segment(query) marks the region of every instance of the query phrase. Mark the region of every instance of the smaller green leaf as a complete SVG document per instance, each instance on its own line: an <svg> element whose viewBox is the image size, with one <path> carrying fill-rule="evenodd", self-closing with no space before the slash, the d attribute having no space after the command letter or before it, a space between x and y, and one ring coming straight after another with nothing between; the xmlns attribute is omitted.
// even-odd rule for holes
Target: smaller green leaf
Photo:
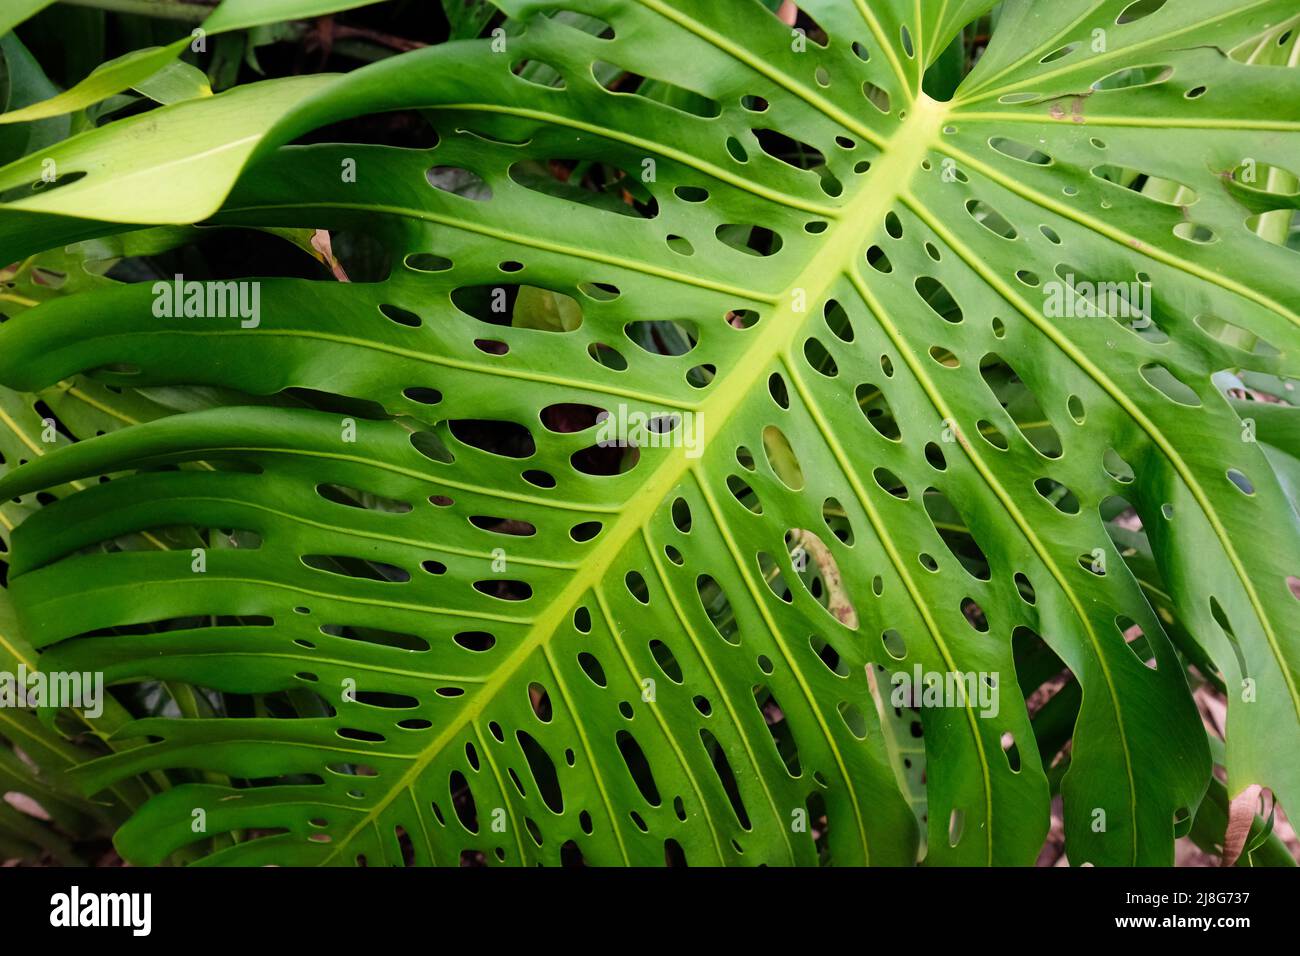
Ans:
<svg viewBox="0 0 1300 956"><path fill-rule="evenodd" d="M196 67L177 59L144 81L134 85L134 89L157 102L164 105L213 95L207 76Z"/></svg>
<svg viewBox="0 0 1300 956"><path fill-rule="evenodd" d="M568 296L529 286L521 286L514 308L513 323L514 327L550 331L572 331L580 326L582 319L581 308L575 300Z"/></svg>
<svg viewBox="0 0 1300 956"><path fill-rule="evenodd" d="M207 72L213 89L219 91L229 89L237 83L241 66L244 61L246 47L251 55L248 35L242 33L223 35L217 38Z"/></svg>
<svg viewBox="0 0 1300 956"><path fill-rule="evenodd" d="M138 87L165 68L191 42L188 37L167 46L134 51L100 66L84 80L63 93L27 107L0 115L0 124L24 122L62 115L88 107L129 87Z"/></svg>
<svg viewBox="0 0 1300 956"><path fill-rule="evenodd" d="M498 11L488 0L442 0L442 5L450 27L449 39L469 39L479 37Z"/></svg>
<svg viewBox="0 0 1300 956"><path fill-rule="evenodd" d="M45 169L56 169L60 178L55 187L32 189L7 205L11 213L8 228L18 231L32 228L13 215L20 211L157 224L190 223L209 216L219 206L246 159L269 128L297 103L334 82L334 76L318 75L251 84L208 99L175 104L93 130L53 147L41 156L30 156L0 170L0 189L20 189L41 182ZM177 178L157 179L158 169L167 167ZM152 184L142 192L129 184Z"/></svg>
<svg viewBox="0 0 1300 956"><path fill-rule="evenodd" d="M380 0L225 0L205 23L204 28L208 33L225 32L286 20L304 19L375 4Z"/></svg>
<svg viewBox="0 0 1300 956"><path fill-rule="evenodd" d="M184 67L172 61L190 44L199 41L192 37L185 37L166 46L137 50L101 65L84 80L65 92L29 107L0 115L0 124L23 122L61 115L88 107L128 88L136 88L163 103L172 103L204 94L183 95L185 89L193 89L193 82L186 68L167 74L168 67ZM280 0L273 2L258 0L226 0L205 23L198 35L222 33L281 21L322 15L371 4L378 0ZM154 96L141 86L152 81L161 96ZM0 19L0 32L4 29L5 20Z"/></svg>

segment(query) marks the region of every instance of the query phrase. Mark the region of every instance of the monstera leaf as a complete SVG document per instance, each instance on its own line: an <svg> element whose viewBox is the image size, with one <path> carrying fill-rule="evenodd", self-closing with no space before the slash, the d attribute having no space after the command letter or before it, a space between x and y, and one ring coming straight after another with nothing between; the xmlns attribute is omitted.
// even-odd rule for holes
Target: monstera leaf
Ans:
<svg viewBox="0 0 1300 956"><path fill-rule="evenodd" d="M13 706L9 699L0 710L0 790L11 805L0 805L0 854L8 859L52 859L65 866L83 863L76 841L112 834L129 813L168 781L160 773L122 779L103 792L87 795L68 771L106 752L106 743L132 719L128 710L109 696L88 712L37 715L34 709ZM79 438L86 439L178 411L176 405L190 409L212 403L213 398L192 391L158 390L154 401L132 390L113 389L79 375L36 394L22 394L0 387L0 470L11 470ZM159 242L146 230L111 242L34 256L15 269L0 271L0 301L11 316L63 295L78 294L113 283L101 275L98 256L108 251L140 251ZM0 589L0 671L6 681L41 670L42 662L18 629L8 593ZM77 480L45 497L0 503L0 570L6 571L11 531L45 501L82 489L86 483ZM148 531L121 538L114 547L151 549L180 546ZM195 698L188 686L174 685L165 699L186 713ZM129 738L117 745L130 746Z"/></svg>
<svg viewBox="0 0 1300 956"><path fill-rule="evenodd" d="M15 530L10 583L25 633L49 669L100 669L118 686L162 679L221 694L220 713L136 721L119 734L140 741L76 771L90 791L151 770L221 774L155 795L117 836L127 857L148 864L217 833L231 835L206 863L655 863L1026 864L1040 849L1059 773L1072 863L1166 863L1208 786L1211 758L1188 688L1186 660L1228 688L1228 797L1260 783L1290 807L1299 796L1300 540L1294 503L1296 417L1283 398L1296 368L1295 250L1287 247L1300 136L1294 5L1287 0L1006 0L986 52L946 101L922 86L963 29L991 11L992 1L806 0L794 28L752 0L499 0L513 30L401 56L329 82L294 80L163 108L69 141L58 165L85 178L28 200L2 239L14 254L119 231L112 157L143 142L160 194L226 228L320 228L383 248L388 268L350 282L257 276L183 317L161 317L186 288L144 281L63 297L7 321L0 332L0 382L30 392L86 372L104 387L221 386L249 400L136 425L34 459L0 481L6 499L89 476L116 475L47 504ZM431 151L356 144L295 145L312 131L364 113L416 110L439 140ZM242 117L246 145L220 155L161 136L166 128L201 129L205 115ZM191 529L204 544L176 551L101 550L100 543L163 527ZM1063 667L1073 677L1050 733L1025 705ZM968 675L964 690L927 700L926 675ZM32 164L1 173L11 187L34 177ZM1111 537L1118 515L1141 547Z"/></svg>

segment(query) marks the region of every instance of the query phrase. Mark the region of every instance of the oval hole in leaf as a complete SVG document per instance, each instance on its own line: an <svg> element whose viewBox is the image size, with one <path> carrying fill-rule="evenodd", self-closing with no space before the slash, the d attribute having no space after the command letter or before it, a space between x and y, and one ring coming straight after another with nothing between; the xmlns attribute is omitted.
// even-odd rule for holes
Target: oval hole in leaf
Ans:
<svg viewBox="0 0 1300 956"><path fill-rule="evenodd" d="M782 430L774 425L767 425L763 431L763 448L769 464L781 482L793 491L801 490L805 483L802 467L788 439Z"/></svg>

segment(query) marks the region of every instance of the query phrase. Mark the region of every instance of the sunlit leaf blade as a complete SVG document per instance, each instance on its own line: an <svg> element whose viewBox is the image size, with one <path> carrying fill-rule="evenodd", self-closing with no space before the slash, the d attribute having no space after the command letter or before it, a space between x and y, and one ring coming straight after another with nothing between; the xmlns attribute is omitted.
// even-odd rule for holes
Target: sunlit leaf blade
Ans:
<svg viewBox="0 0 1300 956"><path fill-rule="evenodd" d="M210 32L237 30L279 21L311 18L372 5L380 0L223 0L220 6L204 23L204 28Z"/></svg>
<svg viewBox="0 0 1300 956"><path fill-rule="evenodd" d="M100 66L75 87L48 99L17 110L11 110L0 115L0 124L23 123L62 115L87 107L127 88L139 86L165 69L188 44L190 40L186 39L167 47L156 47L134 51Z"/></svg>
<svg viewBox="0 0 1300 956"><path fill-rule="evenodd" d="M241 163L251 154L262 135L295 103L333 82L329 76L309 76L247 85L220 95L184 102L89 131L14 162L0 170L0 187L8 200L0 210L0 259L9 262L31 252L30 239L37 230L45 241L64 243L105 233L93 220L146 224L194 222L215 212L237 175Z"/></svg>

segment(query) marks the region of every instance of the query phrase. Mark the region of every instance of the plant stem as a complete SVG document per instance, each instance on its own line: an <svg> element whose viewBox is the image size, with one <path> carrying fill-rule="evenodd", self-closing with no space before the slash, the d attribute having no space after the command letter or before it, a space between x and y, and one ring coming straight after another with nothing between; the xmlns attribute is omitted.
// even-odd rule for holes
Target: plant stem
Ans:
<svg viewBox="0 0 1300 956"><path fill-rule="evenodd" d="M61 0L66 4L126 14L131 14L196 23L203 22L213 10L212 6L180 0Z"/></svg>

